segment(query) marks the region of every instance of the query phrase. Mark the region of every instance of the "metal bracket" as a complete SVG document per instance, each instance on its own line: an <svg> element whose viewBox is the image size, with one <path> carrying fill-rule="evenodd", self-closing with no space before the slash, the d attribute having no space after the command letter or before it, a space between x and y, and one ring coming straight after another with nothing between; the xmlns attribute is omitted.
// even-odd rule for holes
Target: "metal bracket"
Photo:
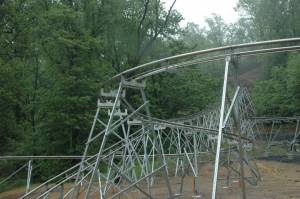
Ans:
<svg viewBox="0 0 300 199"><path fill-rule="evenodd" d="M145 81L139 82L135 80L128 81L123 79L122 82L123 86L128 88L139 89L144 89L146 87L146 83Z"/></svg>
<svg viewBox="0 0 300 199"><path fill-rule="evenodd" d="M114 106L114 102L110 100L106 100L106 102L101 102L99 98L98 100L98 104L97 102L98 107L103 108L112 108ZM116 107L118 107L119 109L120 105L120 101L117 101Z"/></svg>
<svg viewBox="0 0 300 199"><path fill-rule="evenodd" d="M109 92L105 92L103 88L101 88L100 93L100 94L102 97L106 97L115 98L117 95L117 90L110 90ZM121 97L125 98L126 93L124 89L121 95Z"/></svg>
<svg viewBox="0 0 300 199"><path fill-rule="evenodd" d="M142 121L140 120L135 119L131 120L128 120L127 124L128 122L128 125L135 126L142 125Z"/></svg>
<svg viewBox="0 0 300 199"><path fill-rule="evenodd" d="M123 110L125 111L123 113L120 109L116 109L116 110L113 115L114 116L120 116L121 117L129 115L128 114L127 109ZM112 114L110 108L108 111L108 116L110 116Z"/></svg>
<svg viewBox="0 0 300 199"><path fill-rule="evenodd" d="M162 124L155 124L154 126L154 130L162 130L166 129L166 125Z"/></svg>

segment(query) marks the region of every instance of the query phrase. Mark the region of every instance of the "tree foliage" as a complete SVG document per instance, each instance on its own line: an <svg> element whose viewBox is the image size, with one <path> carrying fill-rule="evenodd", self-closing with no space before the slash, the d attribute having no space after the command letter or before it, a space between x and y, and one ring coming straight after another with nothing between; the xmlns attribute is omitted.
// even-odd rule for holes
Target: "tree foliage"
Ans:
<svg viewBox="0 0 300 199"><path fill-rule="evenodd" d="M300 76L300 68L299 70L300 62L300 56L298 52L296 55L291 55L288 60L287 66L274 67L272 70L271 78L257 83L254 88L253 95L254 93L254 102L259 115L278 116L298 116L300 113L299 105L300 103L299 88L300 84L299 80Z"/></svg>
<svg viewBox="0 0 300 199"><path fill-rule="evenodd" d="M262 115L299 115L299 99L297 91L299 87L298 81L300 69L299 61L300 59L298 54L294 55L282 54L279 57L278 55L270 56L267 60L261 61L262 65L265 69L267 81L265 80L256 84L253 92L258 113ZM299 37L300 33L300 15L298 14L300 10L300 2L296 0L285 1L279 0L239 0L238 9L242 16L240 20L246 21L249 25L251 34L255 40L265 40L294 37Z"/></svg>

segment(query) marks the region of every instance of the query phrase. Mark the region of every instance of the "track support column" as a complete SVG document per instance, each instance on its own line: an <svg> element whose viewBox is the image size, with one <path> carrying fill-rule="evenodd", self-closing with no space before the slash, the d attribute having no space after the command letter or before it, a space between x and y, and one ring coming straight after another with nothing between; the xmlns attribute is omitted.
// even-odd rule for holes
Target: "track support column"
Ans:
<svg viewBox="0 0 300 199"><path fill-rule="evenodd" d="M103 137L101 145L98 152L97 157L92 173L89 181L88 186L85 193L84 199L88 199L90 195L90 192L94 178L94 177L97 172L100 161L100 158L102 154L104 148L109 134L109 132L113 119L117 104L121 95L123 86L121 80L121 82L119 85L119 86L112 110L111 109L111 114L107 125L105 129L104 137Z"/></svg>
<svg viewBox="0 0 300 199"><path fill-rule="evenodd" d="M28 162L27 177L26 192L27 194L29 192L30 188L31 179L32 169L32 160L29 160Z"/></svg>
<svg viewBox="0 0 300 199"><path fill-rule="evenodd" d="M227 56L225 60L225 68L223 86L222 97L221 102L220 115L218 133L217 148L216 152L215 161L214 172L213 181L212 194L211 199L215 199L216 197L217 186L217 182L219 166L220 153L222 137L224 115L225 107L225 103L227 86L228 70L229 70L230 56Z"/></svg>

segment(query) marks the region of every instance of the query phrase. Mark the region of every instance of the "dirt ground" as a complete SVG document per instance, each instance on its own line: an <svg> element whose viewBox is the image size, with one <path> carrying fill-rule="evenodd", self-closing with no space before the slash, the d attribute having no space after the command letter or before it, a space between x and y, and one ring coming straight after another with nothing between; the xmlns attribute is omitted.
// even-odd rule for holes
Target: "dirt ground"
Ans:
<svg viewBox="0 0 300 199"><path fill-rule="evenodd" d="M300 199L300 163L285 163L276 161L260 160L256 162L262 178L256 187L247 184L246 190L247 194L247 199ZM224 179L222 179L226 174L226 170L221 168L220 171L220 178L218 186L218 190L217 199L237 199L241 198L241 191L239 181L232 179L230 185L227 186ZM210 198L212 179L212 164L206 164L201 166L200 171L200 187L202 198ZM185 177L183 187L183 196L177 198L194 198L194 177ZM156 198L166 198L167 189L165 187L164 180L160 179L154 186L152 190L152 195ZM0 193L0 199L15 199L20 197L24 190L24 188L19 188L2 193ZM125 195L117 198L147 198L141 193L130 189L127 196ZM179 177L171 179L172 192L176 192L177 187L176 183L180 181ZM49 198L59 198L58 193ZM64 190L68 190L67 186Z"/></svg>

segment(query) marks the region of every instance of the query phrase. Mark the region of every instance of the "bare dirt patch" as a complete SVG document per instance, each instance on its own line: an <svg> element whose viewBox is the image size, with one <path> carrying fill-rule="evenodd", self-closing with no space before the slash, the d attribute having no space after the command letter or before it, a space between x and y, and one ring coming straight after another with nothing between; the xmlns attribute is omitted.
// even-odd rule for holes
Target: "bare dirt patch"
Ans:
<svg viewBox="0 0 300 199"><path fill-rule="evenodd" d="M287 163L272 161L261 160L256 162L261 174L262 180L255 186L247 185L247 199L300 199L300 164L294 163ZM232 179L228 187L224 178L226 175L226 168L220 168L220 178L218 188L218 199L237 199L241 198L241 189L238 179ZM201 183L200 187L203 198L210 198L212 179L212 163L203 165L199 168L200 174L200 179ZM194 194L194 178L189 176L184 177L183 194L182 198L191 198ZM152 193L155 198L165 198L167 195L167 190L165 187L164 180L160 179L154 186ZM24 188L18 188L0 194L0 199L15 199L20 197L24 193ZM145 198L145 195L133 190L132 190L127 194L132 198ZM176 183L180 181L180 177L171 177L172 192L176 192L177 187ZM54 194L51 198L58 198L58 194ZM119 198L129 198L124 195ZM140 187L143 187L142 183Z"/></svg>

